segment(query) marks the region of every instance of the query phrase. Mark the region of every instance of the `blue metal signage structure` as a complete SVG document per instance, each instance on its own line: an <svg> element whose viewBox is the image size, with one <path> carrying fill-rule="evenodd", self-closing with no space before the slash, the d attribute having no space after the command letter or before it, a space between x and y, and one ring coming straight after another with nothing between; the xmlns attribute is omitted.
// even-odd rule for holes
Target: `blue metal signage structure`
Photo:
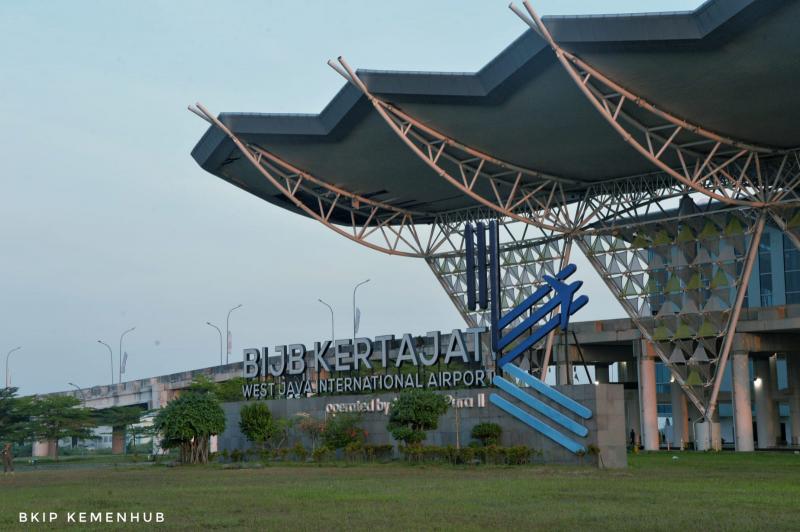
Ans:
<svg viewBox="0 0 800 532"><path fill-rule="evenodd" d="M488 223L489 247L487 251L484 224L468 225L466 231L467 301L469 310L475 310L477 305L484 310L490 307L492 319L492 349L496 357L497 374L492 380L493 385L519 403L514 403L496 393L491 394L489 402L575 454L585 452L585 447L571 436L564 433L562 429L581 438L588 436L588 428L562 411L584 420L592 418L591 410L521 369L512 362L557 328L567 331L570 316L589 303L586 295L575 297L583 281L565 282L578 268L570 263L554 276L543 276L546 283L502 316L500 310L500 269L498 247L498 227L496 221ZM490 302L486 299L485 288L488 276L491 293ZM551 422L550 425L524 408L534 411ZM475 297L476 255L478 298ZM540 303L552 293L550 300ZM543 320L547 321L534 329ZM511 380L504 378L504 372Z"/></svg>

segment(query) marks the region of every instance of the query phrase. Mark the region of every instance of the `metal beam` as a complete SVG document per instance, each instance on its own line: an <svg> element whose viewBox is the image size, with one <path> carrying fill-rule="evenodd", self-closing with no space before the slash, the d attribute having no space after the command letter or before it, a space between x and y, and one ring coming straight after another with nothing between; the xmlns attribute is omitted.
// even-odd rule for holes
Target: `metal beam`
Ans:
<svg viewBox="0 0 800 532"><path fill-rule="evenodd" d="M717 407L717 402L720 388L724 375L729 353L734 340L736 328L747 291L754 263L757 259L759 246L766 222L766 213L762 212L759 218L751 240L741 282L737 290L737 297L725 333L722 350L720 354L711 394L704 417L710 421Z"/></svg>
<svg viewBox="0 0 800 532"><path fill-rule="evenodd" d="M688 187L723 203L757 208L780 203L789 196L796 197L797 176L782 180L780 171L769 181L765 177L761 167L775 159L782 168L789 159L797 159L797 150L785 150L751 144L718 134L670 114L618 84L573 54L563 49L554 39L528 1L523 1L527 14L512 4L511 9L549 44L559 61L578 88L621 138L657 167ZM636 114L647 113L647 125L637 119Z"/></svg>

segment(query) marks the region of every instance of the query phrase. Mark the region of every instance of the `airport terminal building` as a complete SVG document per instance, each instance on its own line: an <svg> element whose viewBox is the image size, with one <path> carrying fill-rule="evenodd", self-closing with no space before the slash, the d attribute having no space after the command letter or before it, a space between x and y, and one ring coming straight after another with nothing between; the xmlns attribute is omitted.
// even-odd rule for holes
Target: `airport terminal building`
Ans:
<svg viewBox="0 0 800 532"><path fill-rule="evenodd" d="M800 101L797 97L800 3L776 0L709 0L692 12L539 18L530 4L513 5L509 21L527 31L475 73L405 72L353 69L344 57L328 62L346 83L319 115L294 115L235 112L214 114L200 104L190 109L210 124L191 154L204 170L292 215L312 218L345 238L341 245L425 260L470 330L484 328L482 368L504 378L486 384L487 391L505 385L515 399L493 399L493 405L530 425L522 410L530 401L507 386L531 391L554 372L558 391L579 399L589 395L567 389L576 382L618 390L625 423L612 422L616 438L634 436L646 450L693 445L740 450L800 446L800 158ZM542 295L569 284L571 256L583 255L607 287L607 298L621 304L628 318L585 323L578 314L537 336L533 316L555 323L557 310ZM383 350L404 354L403 338ZM612 396L599 394L589 401L596 406ZM591 431L608 432L595 416ZM580 421L580 408L567 414Z"/></svg>

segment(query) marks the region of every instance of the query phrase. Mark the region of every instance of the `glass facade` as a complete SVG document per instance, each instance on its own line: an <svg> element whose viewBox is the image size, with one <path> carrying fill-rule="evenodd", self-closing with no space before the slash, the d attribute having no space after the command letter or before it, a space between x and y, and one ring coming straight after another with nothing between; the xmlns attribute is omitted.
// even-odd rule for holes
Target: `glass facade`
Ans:
<svg viewBox="0 0 800 532"><path fill-rule="evenodd" d="M656 363L656 379L657 393L661 394L665 394L670 393L670 387L671 373L668 367L663 364L659 362L660 363Z"/></svg>
<svg viewBox="0 0 800 532"><path fill-rule="evenodd" d="M784 255L783 259L784 269L786 304L793 304L800 303L800 253L792 241L785 235L783 235L783 243Z"/></svg>
<svg viewBox="0 0 800 532"><path fill-rule="evenodd" d="M773 283L772 272L771 241L771 232L765 231L760 241L758 255L759 278L760 298L760 306L765 307L773 305Z"/></svg>

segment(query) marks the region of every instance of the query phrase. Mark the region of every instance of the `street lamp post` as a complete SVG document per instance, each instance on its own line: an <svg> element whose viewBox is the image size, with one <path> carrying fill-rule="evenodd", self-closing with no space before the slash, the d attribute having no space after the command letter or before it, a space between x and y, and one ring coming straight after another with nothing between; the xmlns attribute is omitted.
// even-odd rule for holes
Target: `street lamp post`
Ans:
<svg viewBox="0 0 800 532"><path fill-rule="evenodd" d="M208 321L207 320L206 324L216 329L219 334L220 346L220 365L223 365L223 336L220 328Z"/></svg>
<svg viewBox="0 0 800 532"><path fill-rule="evenodd" d="M118 382L121 383L122 379L122 350L123 340L124 336L136 329L136 327L132 327L125 331L120 335L119 348L119 378Z"/></svg>
<svg viewBox="0 0 800 532"><path fill-rule="evenodd" d="M353 338L356 339L356 326L357 328L356 319L356 292L359 287L369 282L372 279L367 279L355 285L353 292Z"/></svg>
<svg viewBox="0 0 800 532"><path fill-rule="evenodd" d="M229 359L231 346L231 336L229 324L230 318L231 313L236 310L242 307L244 305L240 304L235 307L231 308L228 312L226 320L226 330L227 334L226 341L227 339L226 360L226 364L229 363Z"/></svg>
<svg viewBox="0 0 800 532"><path fill-rule="evenodd" d="M80 394L82 398L82 401L85 408L86 406L86 399L85 395L83 391L80 387L75 384L71 382L67 383L76 388Z"/></svg>
<svg viewBox="0 0 800 532"><path fill-rule="evenodd" d="M97 340L97 342L103 345L109 350L110 360L111 382L112 386L114 382L113 377L114 379L113 362L113 351L109 344L108 344L101 340Z"/></svg>
<svg viewBox="0 0 800 532"><path fill-rule="evenodd" d="M11 354L21 349L21 346L17 346L19 347L14 348L9 351L8 352L6 356L6 371L5 388L9 388L11 384L9 369L9 358Z"/></svg>
<svg viewBox="0 0 800 532"><path fill-rule="evenodd" d="M330 304L321 299L318 299L319 302L324 305L330 310L331 318L331 345L332 347L335 340L334 323L334 313L332 308Z"/></svg>

